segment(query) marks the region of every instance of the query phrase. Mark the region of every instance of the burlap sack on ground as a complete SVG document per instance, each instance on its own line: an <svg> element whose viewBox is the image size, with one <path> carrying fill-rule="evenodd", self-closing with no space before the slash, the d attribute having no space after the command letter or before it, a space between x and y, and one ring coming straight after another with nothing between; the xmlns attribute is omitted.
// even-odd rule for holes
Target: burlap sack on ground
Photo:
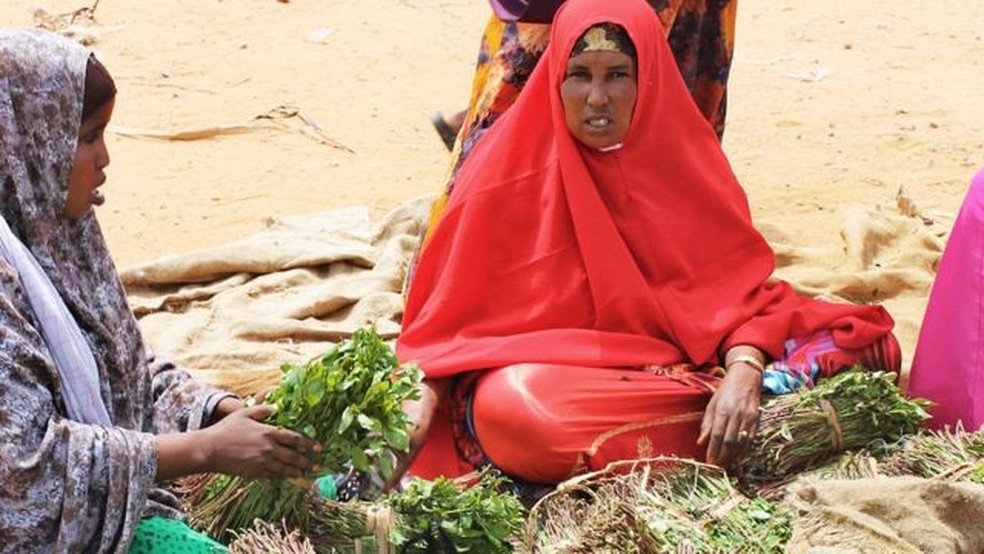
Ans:
<svg viewBox="0 0 984 554"><path fill-rule="evenodd" d="M951 217L945 214L924 215L907 196L900 194L895 201L872 207L853 205L839 209L833 215L840 223L840 241L832 241L825 237L817 237L816 244L834 244L824 247L793 245L782 234L765 223L759 226L769 240L777 256L776 276L790 282L801 294L833 301L882 304L897 322L894 332L903 350L903 377L907 376L929 294L952 221ZM904 390L906 383L904 379L900 385Z"/></svg>
<svg viewBox="0 0 984 554"><path fill-rule="evenodd" d="M270 221L265 229L243 240L181 255L169 256L120 272L131 303L150 345L205 380L227 384L244 378L250 372L268 372L288 361L302 362L324 352L359 327L371 323L385 337L394 338L399 332L403 303L401 294L407 266L431 200L423 198L405 203L373 226L368 207L362 206Z"/></svg>
<svg viewBox="0 0 984 554"><path fill-rule="evenodd" d="M925 552L934 554L979 553L984 551L984 486L968 483L953 483L910 477L852 480L818 481L794 486L787 500L799 513L788 551L794 554L900 554Z"/></svg>
<svg viewBox="0 0 984 554"><path fill-rule="evenodd" d="M404 203L373 225L367 207L355 207L271 221L266 228L243 240L181 255L168 256L121 272L132 304L151 347L195 372L200 378L228 386L252 372L271 372L287 361L303 361L322 353L362 324L374 324L385 337L396 337L403 308L401 293L407 267L432 199L423 197ZM777 276L788 280L803 293L835 301L883 302L898 322L897 331L906 359L910 359L926 298L942 248L941 232L917 213L901 213L893 205L886 208L849 207L833 217L842 219L841 241L820 240L835 245L821 248L791 245L779 230L759 224L777 253Z"/></svg>

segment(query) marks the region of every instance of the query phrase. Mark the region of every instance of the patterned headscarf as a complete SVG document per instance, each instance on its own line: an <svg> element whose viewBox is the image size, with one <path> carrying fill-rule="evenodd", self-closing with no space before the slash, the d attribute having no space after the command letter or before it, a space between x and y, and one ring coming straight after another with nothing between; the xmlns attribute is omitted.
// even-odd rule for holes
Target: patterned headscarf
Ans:
<svg viewBox="0 0 984 554"><path fill-rule="evenodd" d="M153 433L193 429L201 424L205 404L215 391L199 389L172 365L150 359L93 211L73 221L63 215L81 121L88 50L55 34L33 30L0 30L0 216L40 267L78 327L92 357L96 373L93 387L108 416L109 424L87 424L88 417L75 415L67 398L70 388L58 370L78 371L84 364L60 360L46 341L44 319L25 290L28 285L19 265L0 255L0 406L0 507L0 545L17 552L125 552L139 519L153 515L180 517L174 497L155 487L157 456Z"/></svg>
<svg viewBox="0 0 984 554"><path fill-rule="evenodd" d="M612 23L602 23L590 27L575 43L571 54L571 58L584 52L601 51L611 51L624 53L635 60L637 58L635 46L628 34L622 26Z"/></svg>
<svg viewBox="0 0 984 554"><path fill-rule="evenodd" d="M79 45L43 32L25 31L7 32L0 40L0 92L0 177L0 214L14 233L31 252L70 310L94 350L108 388L110 382L124 390L130 389L133 368L143 356L139 330L130 310L97 221L92 211L74 222L63 215L81 120L86 69L90 53ZM132 400L110 402L111 390L102 390L110 413L135 422ZM115 414L117 410L132 413Z"/></svg>

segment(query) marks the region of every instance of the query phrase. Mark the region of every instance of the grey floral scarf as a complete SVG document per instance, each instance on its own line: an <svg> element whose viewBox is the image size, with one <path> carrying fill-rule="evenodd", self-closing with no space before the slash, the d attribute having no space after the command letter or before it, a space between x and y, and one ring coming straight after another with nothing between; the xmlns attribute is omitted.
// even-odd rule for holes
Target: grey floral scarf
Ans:
<svg viewBox="0 0 984 554"><path fill-rule="evenodd" d="M99 394L112 425L95 425L71 418L66 401L67 392L17 268L0 256L0 525L0 546L10 552L126 552L138 521L149 516L182 517L173 496L155 486L157 452L152 434L198 429L221 392L195 384L186 373L148 354L93 212L73 222L62 215L78 137L89 51L54 34L31 30L0 31L0 216L38 263L82 332L96 365Z"/></svg>

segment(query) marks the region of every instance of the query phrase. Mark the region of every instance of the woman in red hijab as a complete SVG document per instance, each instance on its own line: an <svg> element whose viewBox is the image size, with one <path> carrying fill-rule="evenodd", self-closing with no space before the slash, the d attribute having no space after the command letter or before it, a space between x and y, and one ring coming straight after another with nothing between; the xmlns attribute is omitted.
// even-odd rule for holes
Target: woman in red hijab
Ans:
<svg viewBox="0 0 984 554"><path fill-rule="evenodd" d="M514 478L537 483L557 483L580 471L602 468L611 460L673 454L729 465L756 431L761 390L801 385L859 362L872 369L899 370L899 349L890 332L894 322L881 307L830 304L798 296L787 283L773 280L774 254L752 224L746 200L710 126L689 97L654 11L643 0L570 0L557 12L547 52L515 104L489 132L459 171L444 216L426 240L410 283L402 333L396 350L402 361L417 361L427 376L421 400L410 408L419 423L414 432L414 473L424 477L459 475L489 462Z"/></svg>

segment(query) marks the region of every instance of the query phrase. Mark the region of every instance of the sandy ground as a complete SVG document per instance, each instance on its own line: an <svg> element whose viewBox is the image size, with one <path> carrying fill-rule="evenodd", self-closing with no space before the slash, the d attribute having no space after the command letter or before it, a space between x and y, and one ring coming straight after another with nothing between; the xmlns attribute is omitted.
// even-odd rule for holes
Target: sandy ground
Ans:
<svg viewBox="0 0 984 554"><path fill-rule="evenodd" d="M155 0L101 0L97 10L99 41L94 45L119 83L116 130L167 133L228 125L249 127L249 132L188 142L139 139L112 132L109 138L113 158L107 195L100 217L116 260L121 266L227 241L257 229L267 217L366 203L378 215L406 199L440 189L448 156L426 118L433 109L455 110L467 99L481 29L490 11L483 0ZM903 185L920 208L948 224L976 167L984 164L984 43L979 23L984 19L984 1L950 0L937 10L918 0L741 0L725 148L748 192L756 221L781 231L793 245L837 246L840 210L852 205L890 204ZM57 14L88 5L88 0L5 0L0 7L0 25L30 25L35 6ZM301 118L254 119L282 106L298 112L351 152L316 141ZM910 351L916 323L910 322L903 339ZM915 321L922 306L918 299L905 308Z"/></svg>

